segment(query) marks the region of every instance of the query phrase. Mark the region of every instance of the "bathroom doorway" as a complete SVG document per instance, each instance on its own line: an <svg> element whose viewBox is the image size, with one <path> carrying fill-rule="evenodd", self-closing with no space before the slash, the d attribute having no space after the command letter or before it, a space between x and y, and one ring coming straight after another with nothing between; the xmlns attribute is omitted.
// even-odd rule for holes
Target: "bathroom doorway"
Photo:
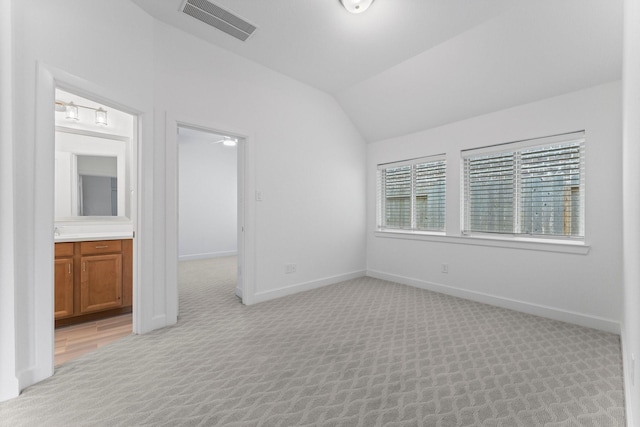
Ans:
<svg viewBox="0 0 640 427"><path fill-rule="evenodd" d="M239 228L239 153L243 143L242 138L222 132L206 130L192 126L179 125L177 139L178 161L178 278L179 292L194 291L202 291L207 288L217 287L221 294L235 294L241 297L241 285L238 280Z"/></svg>
<svg viewBox="0 0 640 427"><path fill-rule="evenodd" d="M134 238L137 211L135 198L137 183L137 116L106 105L98 101L62 88L55 88L54 237L54 366L57 366L132 333L133 327Z"/></svg>

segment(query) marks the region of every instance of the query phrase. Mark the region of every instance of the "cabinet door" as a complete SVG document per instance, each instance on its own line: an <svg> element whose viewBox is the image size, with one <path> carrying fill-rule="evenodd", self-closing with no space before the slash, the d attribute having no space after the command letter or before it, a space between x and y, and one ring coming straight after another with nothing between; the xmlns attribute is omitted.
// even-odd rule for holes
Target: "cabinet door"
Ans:
<svg viewBox="0 0 640 427"><path fill-rule="evenodd" d="M107 254L109 255L89 256L81 257L80 312L84 313L114 308L122 307L122 254Z"/></svg>
<svg viewBox="0 0 640 427"><path fill-rule="evenodd" d="M54 314L56 319L73 315L74 290L73 275L73 258L55 258L55 291Z"/></svg>

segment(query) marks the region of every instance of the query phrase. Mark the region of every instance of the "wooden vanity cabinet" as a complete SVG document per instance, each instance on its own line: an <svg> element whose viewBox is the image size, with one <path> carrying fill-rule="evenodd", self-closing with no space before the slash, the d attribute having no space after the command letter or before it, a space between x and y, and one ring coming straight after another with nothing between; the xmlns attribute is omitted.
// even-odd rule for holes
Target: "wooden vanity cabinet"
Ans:
<svg viewBox="0 0 640 427"><path fill-rule="evenodd" d="M132 307L132 239L119 240L90 241L56 244L55 279L55 312L56 326L67 325L130 312Z"/></svg>
<svg viewBox="0 0 640 427"><path fill-rule="evenodd" d="M54 271L55 279L54 311L55 319L67 317L73 315L74 309L74 282L73 243L60 243L55 245L55 267Z"/></svg>
<svg viewBox="0 0 640 427"><path fill-rule="evenodd" d="M122 307L122 254L110 254L100 256L89 256L81 258L82 268L81 275L80 298L80 313L86 313L113 308Z"/></svg>

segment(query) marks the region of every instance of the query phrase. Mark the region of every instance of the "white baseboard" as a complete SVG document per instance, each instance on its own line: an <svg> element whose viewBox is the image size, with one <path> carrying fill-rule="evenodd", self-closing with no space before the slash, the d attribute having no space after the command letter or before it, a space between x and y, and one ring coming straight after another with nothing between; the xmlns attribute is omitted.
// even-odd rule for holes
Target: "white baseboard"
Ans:
<svg viewBox="0 0 640 427"><path fill-rule="evenodd" d="M236 287L235 290L235 295L241 299L242 299L242 289L240 287Z"/></svg>
<svg viewBox="0 0 640 427"><path fill-rule="evenodd" d="M50 377L54 374L53 361L52 357L50 365L44 367L40 366L32 366L26 369L21 371L16 375L20 392L26 388L30 386L46 379Z"/></svg>
<svg viewBox="0 0 640 427"><path fill-rule="evenodd" d="M296 284L264 292L259 292L255 294L253 303L257 303L266 301L314 289L365 276L365 271L362 270L324 278L317 280Z"/></svg>
<svg viewBox="0 0 640 427"><path fill-rule="evenodd" d="M19 383L16 378L11 378L11 380L5 382L0 385L0 402L3 402L9 400L18 396L20 392Z"/></svg>
<svg viewBox="0 0 640 427"><path fill-rule="evenodd" d="M172 323L167 323L168 321L167 315L161 314L152 317L149 321L145 322L141 322L138 326L140 328L134 328L134 333L139 334L144 334L150 332L154 330L160 329L170 325Z"/></svg>
<svg viewBox="0 0 640 427"><path fill-rule="evenodd" d="M639 368L632 366L635 364L630 359L631 350L627 351L627 336L623 325L621 332L621 346L623 370L624 396L625 398L625 411L626 425L630 427L637 425L633 423L636 415L634 411L638 405L634 404L634 397L632 391L634 389L633 378L634 370Z"/></svg>
<svg viewBox="0 0 640 427"><path fill-rule="evenodd" d="M616 334L621 334L621 326L619 322L613 320L560 309L502 297L453 287L408 277L371 270L367 270L367 276L402 284L483 303L561 321L595 329Z"/></svg>
<svg viewBox="0 0 640 427"><path fill-rule="evenodd" d="M179 256L179 261L199 260L202 259L222 257L233 256L237 256L238 252L236 251L221 251L223 252L202 253L198 254L182 255Z"/></svg>

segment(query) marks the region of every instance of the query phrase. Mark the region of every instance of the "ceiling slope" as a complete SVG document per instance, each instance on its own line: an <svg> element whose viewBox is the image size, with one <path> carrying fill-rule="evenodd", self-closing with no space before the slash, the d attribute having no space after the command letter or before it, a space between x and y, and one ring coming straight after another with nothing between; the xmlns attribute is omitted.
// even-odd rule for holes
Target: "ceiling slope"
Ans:
<svg viewBox="0 0 640 427"><path fill-rule="evenodd" d="M366 13L354 15L346 11L337 0L210 0L216 5L257 26L256 32L244 43L181 12L184 0L132 0L158 19L235 53L322 90L333 94L435 46L499 14L521 0L376 0Z"/></svg>
<svg viewBox="0 0 640 427"><path fill-rule="evenodd" d="M621 73L622 0L377 0L366 13L355 15L346 12L337 0L302 1L298 0L212 0L215 4L256 25L258 30L244 43L181 12L182 0L132 0L158 19L232 52L333 95L351 118L367 141L377 141L618 79Z"/></svg>
<svg viewBox="0 0 640 427"><path fill-rule="evenodd" d="M513 9L490 21L349 88L338 94L337 99L368 141L376 141L425 129L620 79L622 60L622 6L620 1L580 0L540 1L534 7L526 5Z"/></svg>

